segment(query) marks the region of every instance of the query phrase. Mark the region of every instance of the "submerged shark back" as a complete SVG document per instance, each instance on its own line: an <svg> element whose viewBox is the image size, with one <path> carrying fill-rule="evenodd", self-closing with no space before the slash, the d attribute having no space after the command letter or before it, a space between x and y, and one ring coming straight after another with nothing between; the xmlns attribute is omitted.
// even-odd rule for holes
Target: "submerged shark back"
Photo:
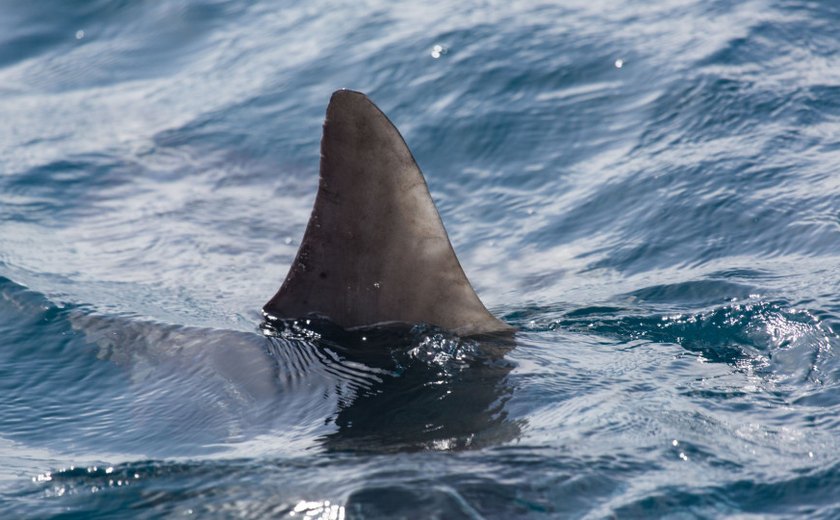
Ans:
<svg viewBox="0 0 840 520"><path fill-rule="evenodd" d="M298 318L312 313L324 315L345 328L388 322L427 323L465 335L507 331L512 329L490 314L479 299L467 279L454 252L421 172L401 135L390 120L363 94L346 89L334 93L328 105L321 146L320 184L312 214L296 258L281 288L263 308L264 312L277 318Z"/></svg>

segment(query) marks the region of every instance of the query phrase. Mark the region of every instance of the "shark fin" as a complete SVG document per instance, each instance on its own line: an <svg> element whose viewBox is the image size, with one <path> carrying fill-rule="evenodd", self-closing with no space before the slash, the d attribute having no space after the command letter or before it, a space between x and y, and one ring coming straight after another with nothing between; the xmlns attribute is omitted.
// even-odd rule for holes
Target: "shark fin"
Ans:
<svg viewBox="0 0 840 520"><path fill-rule="evenodd" d="M427 323L464 335L512 331L511 327L489 313L469 283L455 254L422 174L404 140L394 125L363 93L340 89L333 94L327 109L321 145L320 184L311 216L296 258L278 292L262 309L266 314L279 318L298 318L310 314L323 314L342 327L350 328L386 322Z"/></svg>

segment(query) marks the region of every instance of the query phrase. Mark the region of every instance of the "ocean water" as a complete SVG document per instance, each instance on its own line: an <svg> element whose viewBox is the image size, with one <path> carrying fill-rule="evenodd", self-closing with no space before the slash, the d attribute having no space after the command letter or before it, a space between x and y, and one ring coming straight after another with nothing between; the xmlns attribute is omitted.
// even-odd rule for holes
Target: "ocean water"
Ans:
<svg viewBox="0 0 840 520"><path fill-rule="evenodd" d="M834 1L581 1L349 2L91 1L0 3L0 516L7 518L243 517L334 518L839 518L840 508L840 7ZM380 331L374 341L299 324L278 331L262 323L261 306L277 291L301 239L317 187L320 130L330 92L345 87L366 92L399 127L423 171L465 271L490 311L518 328L513 346L488 345L420 325L407 332Z"/></svg>

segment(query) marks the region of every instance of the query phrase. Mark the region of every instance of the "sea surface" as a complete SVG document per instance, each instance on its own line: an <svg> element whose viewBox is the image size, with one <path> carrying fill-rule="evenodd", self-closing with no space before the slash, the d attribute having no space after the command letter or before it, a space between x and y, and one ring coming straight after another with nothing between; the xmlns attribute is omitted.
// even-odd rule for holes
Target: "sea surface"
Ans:
<svg viewBox="0 0 840 520"><path fill-rule="evenodd" d="M29 2L0 0L0 516L4 518L489 518L840 518L840 4L832 0L438 1L123 1ZM374 340L301 322L278 329L262 322L261 306L276 292L297 250L317 191L320 128L331 92L341 87L364 91L394 121L417 158L465 271L490 311L519 329L511 346L487 344L421 325L405 332L378 331Z"/></svg>

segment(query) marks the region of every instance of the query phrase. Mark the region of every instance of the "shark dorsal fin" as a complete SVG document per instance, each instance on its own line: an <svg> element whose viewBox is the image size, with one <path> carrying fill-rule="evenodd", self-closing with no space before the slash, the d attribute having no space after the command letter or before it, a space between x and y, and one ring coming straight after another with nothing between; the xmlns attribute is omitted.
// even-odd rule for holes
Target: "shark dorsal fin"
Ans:
<svg viewBox="0 0 840 520"><path fill-rule="evenodd" d="M427 323L466 335L510 330L509 326L492 316L480 301L467 279L455 254L422 174L400 133L387 117L362 93L346 90L334 92L328 106L321 145L320 183L314 207L297 256L278 292L264 307L264 312L277 318L299 318L311 313L324 315L345 328L388 322Z"/></svg>

